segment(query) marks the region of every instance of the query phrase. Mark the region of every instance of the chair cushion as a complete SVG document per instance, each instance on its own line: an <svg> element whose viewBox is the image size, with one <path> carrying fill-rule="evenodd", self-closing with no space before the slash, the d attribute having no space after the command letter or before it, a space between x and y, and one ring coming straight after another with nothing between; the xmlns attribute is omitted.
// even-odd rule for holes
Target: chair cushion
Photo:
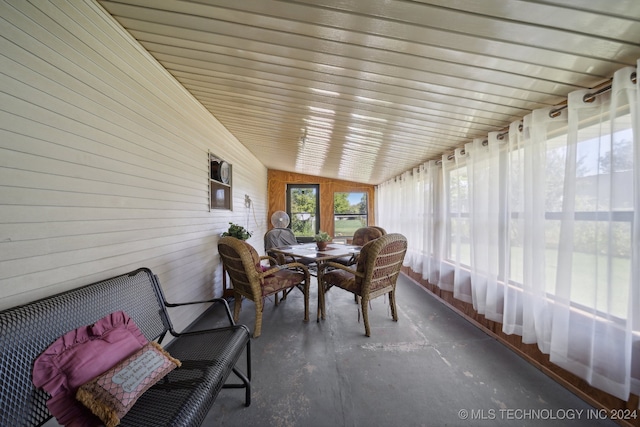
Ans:
<svg viewBox="0 0 640 427"><path fill-rule="evenodd" d="M279 291L301 283L305 280L304 274L290 270L280 270L264 278L262 289L262 295L265 296L273 294Z"/></svg>
<svg viewBox="0 0 640 427"><path fill-rule="evenodd" d="M326 284L339 287L355 294L360 295L361 290L361 286L360 281L355 281L355 275L347 271L340 269L335 269L324 274L323 279Z"/></svg>

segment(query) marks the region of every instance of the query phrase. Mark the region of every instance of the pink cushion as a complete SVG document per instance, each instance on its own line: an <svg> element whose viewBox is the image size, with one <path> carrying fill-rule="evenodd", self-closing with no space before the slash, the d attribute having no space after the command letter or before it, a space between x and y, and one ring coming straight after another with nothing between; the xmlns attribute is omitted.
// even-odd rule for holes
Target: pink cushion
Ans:
<svg viewBox="0 0 640 427"><path fill-rule="evenodd" d="M49 410L59 423L66 426L94 426L101 425L100 420L92 414L86 407L76 400L75 395L79 386L93 379L143 347L148 341L140 331L132 319L125 312L119 311L110 314L99 320L95 324L81 327L67 333L51 344L35 361L33 372L33 382L36 387L40 387L52 396L47 402Z"/></svg>

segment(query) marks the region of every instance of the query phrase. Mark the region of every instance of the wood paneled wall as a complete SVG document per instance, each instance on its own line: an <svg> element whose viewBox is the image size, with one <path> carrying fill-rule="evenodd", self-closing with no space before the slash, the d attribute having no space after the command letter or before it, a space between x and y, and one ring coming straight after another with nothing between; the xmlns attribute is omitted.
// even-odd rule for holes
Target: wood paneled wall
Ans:
<svg viewBox="0 0 640 427"><path fill-rule="evenodd" d="M302 174L273 170L269 170L267 175L268 179L268 212L267 223L271 229L270 218L273 213L279 210L286 211L286 192L287 184L319 184L320 192L320 229L334 236L334 227L333 216L334 210L333 198L335 192L366 192L368 196L368 207L369 225L375 225L375 217L374 213L375 199L375 187L372 185L347 181L337 180Z"/></svg>

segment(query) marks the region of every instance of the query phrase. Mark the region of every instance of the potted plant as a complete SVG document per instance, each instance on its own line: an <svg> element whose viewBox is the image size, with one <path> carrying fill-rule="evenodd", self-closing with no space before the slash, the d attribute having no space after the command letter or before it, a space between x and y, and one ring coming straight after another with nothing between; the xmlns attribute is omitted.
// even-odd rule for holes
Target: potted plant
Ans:
<svg viewBox="0 0 640 427"><path fill-rule="evenodd" d="M332 238L328 233L321 230L314 236L318 250L321 251L325 250L328 244L332 239Z"/></svg>
<svg viewBox="0 0 640 427"><path fill-rule="evenodd" d="M244 241L248 239L252 236L252 233L248 231L243 227L239 225L229 222L230 225L228 230L221 235L224 236L231 236Z"/></svg>

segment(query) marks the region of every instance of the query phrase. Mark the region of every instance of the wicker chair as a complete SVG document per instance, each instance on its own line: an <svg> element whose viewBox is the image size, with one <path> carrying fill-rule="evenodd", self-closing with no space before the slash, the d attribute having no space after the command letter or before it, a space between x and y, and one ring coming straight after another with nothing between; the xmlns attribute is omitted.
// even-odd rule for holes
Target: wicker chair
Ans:
<svg viewBox="0 0 640 427"><path fill-rule="evenodd" d="M352 239L351 244L359 246L363 246L368 242L372 240L376 239L387 233L384 230L378 227L372 226L368 226L366 227L362 227L356 230ZM345 257L338 258L334 262L342 264L346 266L350 266L357 263L357 254Z"/></svg>
<svg viewBox="0 0 640 427"><path fill-rule="evenodd" d="M407 248L407 240L402 234L390 233L367 243L362 247L355 270L335 262L326 262L323 267L332 269L321 275L321 292L319 296L322 316L324 319L325 307L325 294L331 287L336 286L354 294L360 300L365 328L365 336L370 337L370 329L368 319L368 307L369 301L388 293L393 321L398 320L395 298L395 291L397 279L401 269Z"/></svg>
<svg viewBox="0 0 640 427"><path fill-rule="evenodd" d="M280 253L272 252L271 249L277 247L298 245L298 242L292 230L288 228L273 228L265 233L264 238L264 245L266 254L276 260L278 264L284 264L288 262L300 262L308 266L315 262L304 258L297 259L292 256L286 257Z"/></svg>
<svg viewBox="0 0 640 427"><path fill-rule="evenodd" d="M264 259L274 260L267 256L259 256L255 249L248 243L230 236L220 238L218 245L218 250L226 271L229 275L233 286L235 302L234 307L234 320L238 321L243 297L255 301L256 317L253 338L259 337L261 333L264 299L269 296L274 295L276 305L278 305L278 293L296 288L303 292L305 308L304 321L309 321L309 299L310 275L306 266L298 262L262 268L260 262Z"/></svg>
<svg viewBox="0 0 640 427"><path fill-rule="evenodd" d="M382 227L378 226L370 226L377 229L381 232L382 236L383 235L387 234L386 230Z"/></svg>

